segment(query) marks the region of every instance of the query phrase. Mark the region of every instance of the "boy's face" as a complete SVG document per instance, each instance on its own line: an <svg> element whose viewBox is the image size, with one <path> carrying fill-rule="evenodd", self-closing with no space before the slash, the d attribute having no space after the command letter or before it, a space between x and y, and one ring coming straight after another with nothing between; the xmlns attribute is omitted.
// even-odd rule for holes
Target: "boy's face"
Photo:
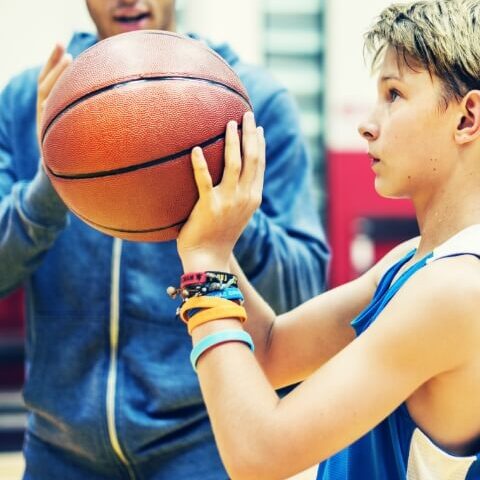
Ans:
<svg viewBox="0 0 480 480"><path fill-rule="evenodd" d="M156 29L167 30L171 31L175 29L175 0L86 0L87 7L92 18L97 28L100 38L103 39L117 34L135 30Z"/></svg>
<svg viewBox="0 0 480 480"><path fill-rule="evenodd" d="M377 86L378 94L377 101L369 119L360 125L359 132L368 141L369 154L372 158L372 168L375 173L375 188L380 195L387 197L412 197L426 194L448 177L452 164L448 160L454 158L455 150L454 135L456 118L451 103L447 108L442 98L442 88L440 80L421 68L413 70L400 59L393 48L388 48L379 74Z"/></svg>

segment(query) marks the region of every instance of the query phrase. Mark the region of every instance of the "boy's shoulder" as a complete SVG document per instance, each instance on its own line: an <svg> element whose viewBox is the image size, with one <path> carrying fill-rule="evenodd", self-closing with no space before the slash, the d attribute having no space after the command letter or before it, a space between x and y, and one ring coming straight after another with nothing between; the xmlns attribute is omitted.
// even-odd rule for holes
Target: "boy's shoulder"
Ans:
<svg viewBox="0 0 480 480"><path fill-rule="evenodd" d="M472 255L480 258L480 224L473 224L461 230L433 250L432 256L427 262L431 263L442 258L465 255Z"/></svg>
<svg viewBox="0 0 480 480"><path fill-rule="evenodd" d="M455 301L466 300L470 295L477 305L477 312L480 307L480 258L473 253L465 252L449 255L436 258L432 256L426 266L418 271L410 280L422 285L422 289L433 292Z"/></svg>
<svg viewBox="0 0 480 480"><path fill-rule="evenodd" d="M418 247L421 237L418 236L403 242L396 246L377 262L372 269L371 274L374 279L375 286L377 285L386 272L395 264L401 260L412 251Z"/></svg>
<svg viewBox="0 0 480 480"><path fill-rule="evenodd" d="M459 232L448 240L434 249L427 261L425 266L416 271L405 283L392 300L392 306L398 315L416 317L420 323L431 323L433 328L436 324L446 331L450 328L479 335L480 340L480 323L477 318L480 310L480 225L475 225ZM377 278L381 277L392 265L399 261L418 246L421 237L416 237L396 247L377 264ZM417 315L412 314L412 310L425 313Z"/></svg>
<svg viewBox="0 0 480 480"><path fill-rule="evenodd" d="M480 306L480 225L472 225L460 231L433 250L424 267L418 271L418 279L412 278L417 283L424 282L423 288L443 296L447 300L455 302L465 302L465 307L471 304L477 312Z"/></svg>
<svg viewBox="0 0 480 480"><path fill-rule="evenodd" d="M392 299L385 311L389 310L388 318L402 320L395 325L393 321L390 326L392 334L397 335L399 330L413 337L412 343L419 345L416 351L419 355L425 349L429 350L428 358L439 368L438 373L455 369L466 365L474 359L478 360L478 345L480 341L480 320L478 316L480 309L480 259L471 255L447 256L423 266L409 278Z"/></svg>
<svg viewBox="0 0 480 480"><path fill-rule="evenodd" d="M444 263L441 270L448 269L448 270L455 269L457 265L461 265L465 262L480 266L480 228L480 224L476 224L463 229L455 234L446 241L438 246L431 252L431 256L426 261L428 267L440 260L457 258L458 261ZM373 268L377 283L389 268L406 257L409 253L418 248L421 240L421 236L417 236L398 245L388 252ZM468 260L460 260L461 257L472 257ZM472 258L478 260L472 262ZM475 274L476 269L471 273Z"/></svg>
<svg viewBox="0 0 480 480"><path fill-rule="evenodd" d="M439 340L448 338L452 346L465 345L469 344L476 349L480 338L480 322L477 315L480 310L480 249L469 241L465 242L457 238L446 242L433 251L425 266L416 271L405 283L392 300L398 315L403 318L411 317L413 322L407 321L411 328L420 331L430 331L433 339L437 334ZM474 338L475 342L471 343Z"/></svg>

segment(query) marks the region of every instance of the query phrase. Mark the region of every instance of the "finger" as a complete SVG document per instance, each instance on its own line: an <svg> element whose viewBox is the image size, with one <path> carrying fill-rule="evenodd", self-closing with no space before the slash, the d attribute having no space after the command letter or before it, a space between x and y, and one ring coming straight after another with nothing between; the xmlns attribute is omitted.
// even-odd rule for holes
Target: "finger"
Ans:
<svg viewBox="0 0 480 480"><path fill-rule="evenodd" d="M242 140L242 149L243 157L251 157L255 155L257 150L256 143L256 126L255 119L253 113L250 111L245 113L243 117Z"/></svg>
<svg viewBox="0 0 480 480"><path fill-rule="evenodd" d="M63 54L65 50L63 45L56 43L47 61L43 67L38 78L39 84L58 61L59 61Z"/></svg>
<svg viewBox="0 0 480 480"><path fill-rule="evenodd" d="M257 170L254 179L252 183L252 196L260 200L261 198L263 187L265 169L266 161L266 144L265 140L263 127L257 127L258 157Z"/></svg>
<svg viewBox="0 0 480 480"><path fill-rule="evenodd" d="M59 77L60 77L66 68L71 64L72 60L71 55L67 54L62 56L56 64L50 70L39 84L38 91L38 101L41 108L45 101Z"/></svg>
<svg viewBox="0 0 480 480"><path fill-rule="evenodd" d="M240 147L240 141L238 133L238 126L236 121L230 121L227 125L225 141L225 165L221 183L221 188L230 191L236 189L242 166Z"/></svg>
<svg viewBox="0 0 480 480"><path fill-rule="evenodd" d="M213 186L211 176L209 172L207 163L204 156L202 149L199 147L195 147L192 151L192 163L194 174L195 181L197 186L200 198L204 198L212 194Z"/></svg>
<svg viewBox="0 0 480 480"><path fill-rule="evenodd" d="M240 180L241 187L250 190L250 187L256 174L258 162L258 144L255 120L252 112L248 112L244 115L242 137L243 156L242 169Z"/></svg>

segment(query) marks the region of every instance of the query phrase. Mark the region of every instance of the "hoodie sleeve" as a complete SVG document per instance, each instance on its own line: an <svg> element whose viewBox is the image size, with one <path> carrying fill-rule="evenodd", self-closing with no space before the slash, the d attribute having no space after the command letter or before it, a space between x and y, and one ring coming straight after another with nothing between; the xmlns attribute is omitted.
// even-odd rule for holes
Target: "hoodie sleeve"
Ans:
<svg viewBox="0 0 480 480"><path fill-rule="evenodd" d="M261 209L256 212L237 243L234 252L240 264L252 283L277 313L281 313L290 309L318 294L325 288L329 252L317 210L313 202L310 187L310 167L305 141L301 133L296 105L288 92L283 89L278 91L261 107L255 110L257 123L264 127L267 146L267 163Z"/></svg>
<svg viewBox="0 0 480 480"><path fill-rule="evenodd" d="M37 156L30 158L29 153L37 152L33 131L32 119L35 119L36 84L28 74L13 80L0 94L0 296L3 296L21 284L40 263L45 254L67 222L67 209L57 195L41 166ZM37 169L32 179L26 179L22 173L27 170L26 164L19 168L21 161L26 162L27 158L32 164L33 172Z"/></svg>

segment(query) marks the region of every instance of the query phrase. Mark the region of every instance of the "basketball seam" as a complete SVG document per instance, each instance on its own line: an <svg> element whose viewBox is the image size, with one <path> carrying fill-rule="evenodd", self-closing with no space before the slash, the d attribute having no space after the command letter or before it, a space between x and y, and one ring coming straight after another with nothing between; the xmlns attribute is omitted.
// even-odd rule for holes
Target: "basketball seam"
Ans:
<svg viewBox="0 0 480 480"><path fill-rule="evenodd" d="M96 227L120 233L129 233L134 234L151 233L158 232L172 228L184 224L187 220L188 217L181 220L180 221L170 225L162 227L158 227L147 229L132 230L122 229L112 227L103 225L92 221L88 219L69 207L69 209L83 221L92 225Z"/></svg>
<svg viewBox="0 0 480 480"><path fill-rule="evenodd" d="M123 80L119 82L102 87L88 93L73 101L66 106L62 108L59 112L55 114L46 126L42 134L41 141L43 145L46 136L48 132L53 125L59 118L79 104L95 96L100 95L116 88L122 88L137 83L155 81L173 81L177 80L190 81L198 81L214 85L214 86L225 89L233 93L239 97L252 109L249 99L232 87L213 80L195 77L176 75L178 76L144 77L135 77Z"/></svg>
<svg viewBox="0 0 480 480"><path fill-rule="evenodd" d="M148 31L143 31L149 34L156 35L162 35L175 37L195 44L195 42L202 43L202 46L206 47L208 53L215 58L219 60L229 69L231 73L238 77L238 75L229 63L219 54L215 51L205 42L196 38L192 38L184 35L177 34L173 32L169 32L155 31L150 30Z"/></svg>
<svg viewBox="0 0 480 480"><path fill-rule="evenodd" d="M169 36L181 39L189 42L198 46L198 42L202 44L202 47L206 47L209 54L217 59L221 60L224 65L233 73L237 76L237 74L226 60L220 55L216 52L205 42L196 38L192 38L187 36L176 34L172 32L150 31L142 31L145 33L152 35L162 35Z"/></svg>
<svg viewBox="0 0 480 480"><path fill-rule="evenodd" d="M121 35L129 35L136 34L140 36L144 34L153 35L160 35L167 36L175 38L189 42L198 46L197 43L201 43L202 47L206 47L207 50L210 55L219 60L236 76L239 76L232 67L221 55L216 52L205 42L196 38L192 38L186 35L182 35L174 32L165 31L149 30L139 30L141 31L129 32ZM87 52L94 48L98 43L98 42L89 47L81 53L77 58L81 57ZM117 38L113 37L108 38L103 40L104 43L109 42L116 41L119 35L116 35Z"/></svg>
<svg viewBox="0 0 480 480"><path fill-rule="evenodd" d="M143 169L152 167L178 159L190 153L194 146L198 146L202 149L214 144L221 140L226 136L222 133L205 141L198 145L194 145L177 153L149 161L112 170L65 175L54 172L51 168L46 165L49 173L54 177L66 180L76 180L102 178L104 177L120 175ZM242 128L240 124L238 128Z"/></svg>

